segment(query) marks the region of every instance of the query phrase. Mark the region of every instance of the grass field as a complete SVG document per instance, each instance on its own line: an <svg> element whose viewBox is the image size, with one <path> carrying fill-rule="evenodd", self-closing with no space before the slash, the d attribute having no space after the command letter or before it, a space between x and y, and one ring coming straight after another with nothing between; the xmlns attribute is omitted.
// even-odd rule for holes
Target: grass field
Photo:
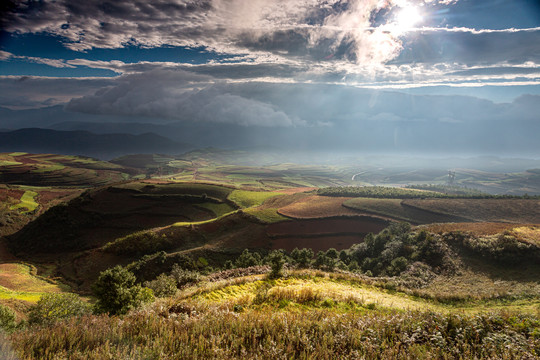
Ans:
<svg viewBox="0 0 540 360"><path fill-rule="evenodd" d="M0 299L14 299L32 302L36 302L43 293L66 291L66 287L46 281L43 278L36 276L36 269L30 265L19 263L8 263L0 263Z"/></svg>
<svg viewBox="0 0 540 360"><path fill-rule="evenodd" d="M470 297L469 301L462 302L455 304L445 304L438 301L415 296L400 291L390 290L370 284L372 280L345 274L327 274L309 270L292 272L285 278L274 280L267 280L264 275L256 275L245 278L237 278L233 281L214 284L209 284L206 291L203 285L191 298L196 301L203 300L213 303L219 303L232 308L239 305L245 308L257 308L269 306L282 309L332 308L343 311L348 311L352 309L372 308L402 311L406 310L431 311L441 313L476 313L504 309L508 311L524 311L533 314L537 312L540 305L540 297L533 301L520 299L505 301L494 300L487 292ZM433 285L439 286L445 279ZM482 286L473 286L479 290ZM478 280L472 277L471 281ZM471 285L465 282L466 287ZM485 285L485 280L480 284ZM533 293L538 294L538 289Z"/></svg>
<svg viewBox="0 0 540 360"><path fill-rule="evenodd" d="M34 211L39 205L35 200L36 196L37 198L38 193L34 191L29 190L24 193L20 199L20 201L18 204L11 206L10 210L11 208L12 210L23 209L27 209L22 211L24 212L22 213L26 213Z"/></svg>
<svg viewBox="0 0 540 360"><path fill-rule="evenodd" d="M272 197L279 195L283 195L282 193L276 192L251 191L239 190L234 190L229 194L228 199L232 201L237 204L241 208L247 208L260 205L266 200Z"/></svg>

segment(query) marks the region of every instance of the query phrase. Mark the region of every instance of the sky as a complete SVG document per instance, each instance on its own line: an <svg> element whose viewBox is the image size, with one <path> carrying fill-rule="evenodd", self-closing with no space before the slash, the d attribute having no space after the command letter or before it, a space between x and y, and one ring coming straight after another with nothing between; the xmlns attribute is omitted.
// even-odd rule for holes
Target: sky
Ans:
<svg viewBox="0 0 540 360"><path fill-rule="evenodd" d="M96 1L43 0L37 1L8 1L1 5L0 43L0 130L30 126L53 127L60 122L94 122L122 124L137 123L175 125L166 131L171 138L208 145L267 145L340 148L362 151L387 148L397 151L472 151L483 154L502 153L540 157L540 25L540 1L534 0L217 0Z"/></svg>

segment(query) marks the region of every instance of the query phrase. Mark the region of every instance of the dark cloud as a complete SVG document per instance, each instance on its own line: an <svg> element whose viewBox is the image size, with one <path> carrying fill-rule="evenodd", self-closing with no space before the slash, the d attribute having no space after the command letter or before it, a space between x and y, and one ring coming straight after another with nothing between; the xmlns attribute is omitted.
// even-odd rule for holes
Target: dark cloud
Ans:
<svg viewBox="0 0 540 360"><path fill-rule="evenodd" d="M465 64L495 64L503 62L511 64L521 64L528 61L540 63L540 29L532 31L486 32L476 33L472 31L441 31L435 30L418 32L404 41L402 53L392 63L400 64L415 63L438 63L453 62Z"/></svg>

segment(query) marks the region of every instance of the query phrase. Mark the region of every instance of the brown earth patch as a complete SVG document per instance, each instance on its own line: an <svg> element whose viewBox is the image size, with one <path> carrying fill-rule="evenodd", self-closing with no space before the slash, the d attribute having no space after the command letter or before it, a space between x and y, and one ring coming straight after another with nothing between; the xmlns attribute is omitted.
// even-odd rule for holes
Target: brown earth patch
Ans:
<svg viewBox="0 0 540 360"><path fill-rule="evenodd" d="M317 190L317 188L313 187L299 187L295 188L288 188L276 190L278 192L280 192L286 194L293 194Z"/></svg>
<svg viewBox="0 0 540 360"><path fill-rule="evenodd" d="M412 199L404 200L402 204L426 211L469 218L475 221L484 222L534 223L540 223L540 200L532 199Z"/></svg>
<svg viewBox="0 0 540 360"><path fill-rule="evenodd" d="M301 249L304 248L310 248L315 252L328 250L330 248L334 248L338 250L347 249L353 245L362 242L365 235L333 235L329 236L309 237L285 237L272 240L272 249L284 249L291 252L295 248Z"/></svg>
<svg viewBox="0 0 540 360"><path fill-rule="evenodd" d="M340 235L363 234L371 232L378 233L388 225L388 222L377 218L360 216L353 218L339 218L317 219L290 221L271 224L267 226L267 231L270 236L275 237L309 236L318 235L316 236L327 235Z"/></svg>
<svg viewBox="0 0 540 360"><path fill-rule="evenodd" d="M20 199L25 192L24 190L14 189L10 189L0 188L0 201L4 202L8 200L8 198L12 198L16 200L20 200Z"/></svg>
<svg viewBox="0 0 540 360"><path fill-rule="evenodd" d="M344 201L351 198L345 197L331 197L311 195L297 201L291 204L278 209L278 213L284 216L300 219L323 218L337 216L354 216L359 214L358 212L348 208L343 207L342 205Z"/></svg>

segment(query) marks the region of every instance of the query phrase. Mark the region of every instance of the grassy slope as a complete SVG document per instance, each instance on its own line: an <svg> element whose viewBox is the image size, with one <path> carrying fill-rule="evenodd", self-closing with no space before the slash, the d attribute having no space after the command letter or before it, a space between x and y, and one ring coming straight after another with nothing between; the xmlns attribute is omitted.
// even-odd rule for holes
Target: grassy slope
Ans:
<svg viewBox="0 0 540 360"><path fill-rule="evenodd" d="M399 293L383 290L361 281L337 274L326 275L314 272L302 272L285 279L266 280L261 276L231 279L185 291L174 298L162 300L144 310L134 312L123 318L103 316L92 316L60 323L49 328L32 328L15 333L11 337L17 353L23 358L96 358L135 358L274 359L279 358L316 359L341 358L345 359L372 358L434 359L467 358L485 359L534 358L540 354L540 318L533 314L517 314L506 307L504 313L493 307L494 312L477 314L457 308L450 308Z"/></svg>

